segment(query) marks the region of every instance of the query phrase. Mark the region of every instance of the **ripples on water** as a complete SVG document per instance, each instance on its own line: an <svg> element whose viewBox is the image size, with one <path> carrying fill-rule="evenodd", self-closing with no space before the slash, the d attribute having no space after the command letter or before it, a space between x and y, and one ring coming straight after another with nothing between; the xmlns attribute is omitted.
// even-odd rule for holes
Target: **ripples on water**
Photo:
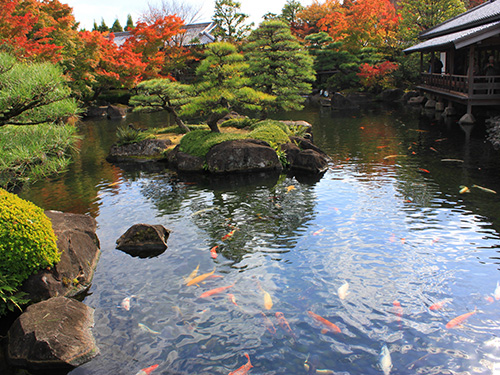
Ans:
<svg viewBox="0 0 500 375"><path fill-rule="evenodd" d="M441 158L427 150L439 136L408 132L409 124L399 120L391 122L385 123L367 118L340 130L326 130L313 120L320 146L328 149L334 160L329 171L318 182L301 182L295 178L282 176L248 184L213 184L202 181L183 180L171 173L124 174L111 190L105 181L100 181L98 225L102 254L86 304L95 308L95 336L102 355L70 373L77 374L132 374L155 363L159 364L156 374L227 374L246 363L245 353L249 353L253 366L250 374L305 374L304 362L309 355L319 356L319 369L330 369L336 374L380 374L379 354L384 343L390 349L394 374L500 374L500 301L491 298L499 278L496 262L499 236L488 218L475 212L474 196L458 195L462 166L450 166L436 172ZM115 240L134 223L161 224L172 230L165 253L153 259L136 259L115 249ZM199 265L198 275L215 270L216 276L197 286L185 286L185 278ZM321 315L339 327L342 333L325 332L307 311ZM445 329L446 322L477 307L479 311L458 328ZM198 298L204 291L234 284L229 290L205 299ZM282 311L293 332L288 332L279 325L274 313ZM119 306L123 298L134 295L129 312ZM339 298L337 289L346 282L350 285L345 299ZM449 300L442 310L429 310L429 306L441 300ZM273 305L268 311L264 305L264 295L269 292ZM428 151L424 156L412 156L410 147ZM383 159L391 153L408 155L404 159ZM477 204L484 206L498 198L492 195ZM210 249L217 245L217 259L211 258ZM221 238L235 229L233 236L225 241ZM428 167L433 174L418 170ZM368 134L359 134L360 125Z"/></svg>

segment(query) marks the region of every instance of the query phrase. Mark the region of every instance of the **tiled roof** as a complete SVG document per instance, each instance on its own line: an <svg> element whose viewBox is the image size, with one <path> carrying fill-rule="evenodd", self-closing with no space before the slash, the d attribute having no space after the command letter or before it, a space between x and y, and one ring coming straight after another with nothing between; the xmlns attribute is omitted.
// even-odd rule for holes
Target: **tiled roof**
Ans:
<svg viewBox="0 0 500 375"><path fill-rule="evenodd" d="M490 0L440 24L430 29L423 32L418 38L425 40L436 37L463 30L490 23L494 21L500 20L500 0Z"/></svg>
<svg viewBox="0 0 500 375"><path fill-rule="evenodd" d="M500 21L496 21L491 23L445 35L435 37L408 48L403 51L406 53L410 53L418 51L429 51L443 49L442 47L450 47L452 46L458 49L488 38L497 34L500 33Z"/></svg>
<svg viewBox="0 0 500 375"><path fill-rule="evenodd" d="M189 46L189 45L206 44L211 43L215 41L215 37L210 33L216 25L212 22L203 22L205 23L189 24L182 27L185 29L185 33L177 35L173 38L181 38L175 40L181 41L182 45ZM114 32L114 40L115 44L119 46L123 44L130 36L130 32L126 31L122 32Z"/></svg>

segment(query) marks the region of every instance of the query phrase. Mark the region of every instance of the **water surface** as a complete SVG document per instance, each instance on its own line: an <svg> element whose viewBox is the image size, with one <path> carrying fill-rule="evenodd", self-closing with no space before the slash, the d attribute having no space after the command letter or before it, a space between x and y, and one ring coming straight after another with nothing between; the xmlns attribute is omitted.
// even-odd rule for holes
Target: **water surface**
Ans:
<svg viewBox="0 0 500 375"><path fill-rule="evenodd" d="M336 374L381 374L379 353L385 344L390 352L394 374L500 374L500 301L493 296L499 280L499 196L471 186L475 185L500 191L500 156L485 140L480 126L472 130L420 115L419 111L377 107L348 113L331 112L313 108L282 116L312 122L315 143L333 157L329 169L320 179L288 175L215 179L180 175L160 167L112 165L104 160L119 122L104 120L83 122L82 151L69 172L59 177L34 185L20 194L44 208L90 214L97 219L102 254L86 304L95 309L95 335L101 354L92 361L72 371L72 375L133 374L150 365L160 364L153 374L227 374L246 363L245 353L249 354L253 367L249 374L305 374L304 361L311 355L318 355L320 369L330 369ZM114 248L116 239L135 223L161 224L172 231L165 254L149 259L134 258ZM165 120L162 115L131 115L126 121L141 126L161 126ZM188 287L185 280L198 266L198 275L213 271L218 276ZM340 333L326 332L308 311L324 317L340 329ZM478 310L452 330L445 327L452 318ZM207 298L199 298L204 291L229 285L233 287ZM124 298L132 296L130 311L119 306ZM438 301L447 301L442 309L430 311L429 307ZM346 298L339 298L338 289L348 282ZM283 313L291 330L276 318L277 311ZM470 188L470 193L459 194L462 185ZM209 250L216 246L217 258L213 259ZM221 239L233 230L232 237Z"/></svg>

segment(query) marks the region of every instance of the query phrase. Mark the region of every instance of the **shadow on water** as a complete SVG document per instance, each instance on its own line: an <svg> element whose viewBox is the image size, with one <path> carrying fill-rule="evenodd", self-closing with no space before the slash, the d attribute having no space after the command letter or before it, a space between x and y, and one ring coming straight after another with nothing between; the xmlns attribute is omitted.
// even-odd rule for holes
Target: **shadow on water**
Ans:
<svg viewBox="0 0 500 375"><path fill-rule="evenodd" d="M97 218L102 254L86 304L96 309L94 334L102 354L90 362L72 371L71 375L130 374L158 362L158 374L227 374L247 362L243 354L248 352L254 367L250 373L305 375L304 363L308 357L317 359L317 368L333 370L335 374L380 374L380 349L386 345L392 358L393 374L474 373L489 374L500 365L500 323L495 288L499 276L500 204L497 195L474 186L500 191L500 155L484 139L484 127L460 128L456 122L410 108L373 106L346 113L314 108L275 116L313 123L314 142L332 157L330 168L324 175L311 178L298 175L243 175L214 178L203 175L178 174L159 165L113 165L104 161L119 123L101 120L83 123L84 138L80 155L67 173L26 188L20 195L44 208L89 214ZM132 225L140 222L163 225L172 230L166 252L152 259L133 258L115 248L115 240ZM135 116L128 119L140 127L161 125L165 119L162 115ZM480 310L457 329L446 329L446 322L474 309ZM321 330L325 327L308 312L312 311L338 326L340 334ZM208 277L197 285L186 286L186 278L195 272ZM136 295L129 311L120 308L120 300ZM203 299L202 293L221 287L230 287L225 291ZM442 310L429 310L429 306L444 300L448 302ZM341 296L338 288L347 284L348 292ZM471 193L459 193L465 185Z"/></svg>

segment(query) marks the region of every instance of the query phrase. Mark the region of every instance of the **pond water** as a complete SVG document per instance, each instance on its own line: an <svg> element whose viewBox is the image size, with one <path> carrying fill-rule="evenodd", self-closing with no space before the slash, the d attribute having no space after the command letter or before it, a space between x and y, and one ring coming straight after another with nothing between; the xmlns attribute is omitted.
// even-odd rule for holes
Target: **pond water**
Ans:
<svg viewBox="0 0 500 375"><path fill-rule="evenodd" d="M131 115L124 121L85 121L82 125L82 149L68 173L25 189L20 195L47 209L89 214L97 219L102 253L90 292L84 302L95 309L95 335L101 354L90 362L72 371L71 375L136 374L140 369L159 364L153 374L228 374L247 363L246 352L253 366L249 374L307 374L304 362L315 358L318 369L329 369L335 374L382 374L381 349L386 346L390 354L393 374L500 374L500 311L499 264L500 202L497 195L472 185L500 191L500 155L486 141L480 125L472 129L422 116L418 110L374 107L343 113L313 108L281 116L312 122L315 143L333 158L329 170L320 178L313 179L288 175L214 179L181 175L157 167L113 165L104 161L118 125L132 122L139 126L161 126L165 121L163 114ZM114 248L116 239L135 223L161 224L172 231L165 254L149 259L134 258ZM215 271L213 276L198 285L186 286L186 279L197 268L199 275ZM199 296L206 291L227 286L231 287L206 299ZM448 321L469 312L462 323L447 329ZM335 324L327 326L315 319L312 312ZM124 298L133 296L128 310L120 306ZM444 301L442 309L429 309L433 304ZM459 194L463 184L471 192ZM213 258L210 250L216 246L217 258Z"/></svg>

